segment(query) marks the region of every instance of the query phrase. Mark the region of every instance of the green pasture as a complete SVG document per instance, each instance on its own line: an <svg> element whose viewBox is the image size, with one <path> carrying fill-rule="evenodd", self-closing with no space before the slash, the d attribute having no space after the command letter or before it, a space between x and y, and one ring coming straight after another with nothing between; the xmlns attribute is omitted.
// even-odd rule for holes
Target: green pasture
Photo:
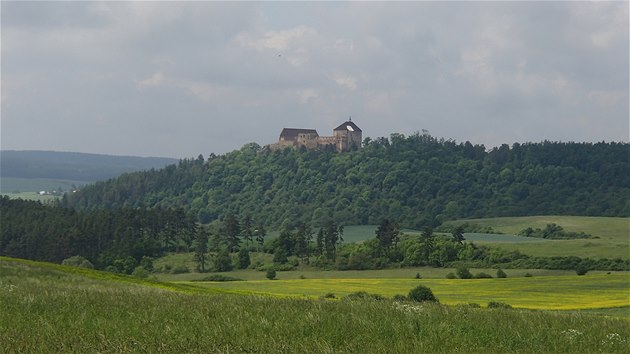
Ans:
<svg viewBox="0 0 630 354"><path fill-rule="evenodd" d="M434 353L455 352L478 353L578 353L627 353L630 349L630 323L627 319L592 315L587 311L577 313L522 310L490 309L388 301L334 301L266 296L241 296L209 291L210 289L142 280L101 272L0 257L0 337L2 341L2 353L166 352L339 353ZM604 281L605 292L619 286Z"/></svg>
<svg viewBox="0 0 630 354"><path fill-rule="evenodd" d="M497 231L505 233L507 235L492 235L484 236L474 239L475 243L498 247L510 251L517 250L527 255L548 257L555 256L577 256L583 258L619 258L626 259L630 257L630 218L612 217L555 216L531 216L529 217L508 217L481 219L460 220L447 222L456 224L467 222L490 227ZM543 228L550 223L555 223L561 226L567 231L588 233L595 237L590 239L560 240L547 240L529 239L523 242L516 242L513 235L528 227L537 228ZM504 238L510 240L505 243Z"/></svg>
<svg viewBox="0 0 630 354"><path fill-rule="evenodd" d="M317 297L330 293L341 297L360 290L389 297L399 294L406 294L412 288L420 284L430 287L442 303L450 305L471 303L486 304L491 301L503 302L519 308L554 310L570 310L608 308L630 306L630 284L628 274L572 276L553 276L534 278L474 279L386 279L319 279L269 280L215 283L208 282L195 284L213 289L232 291L239 293L264 294L280 296Z"/></svg>
<svg viewBox="0 0 630 354"><path fill-rule="evenodd" d="M598 217L576 216L528 216L526 217L508 217L477 219L468 219L446 222L446 224L459 224L465 222L491 227L495 230L508 234L516 234L520 231L528 227L544 229L547 224L554 223L562 226L566 231L579 232L584 232L600 238L602 240L610 240L616 242L623 242L628 243L628 238L630 234L630 218L626 217Z"/></svg>

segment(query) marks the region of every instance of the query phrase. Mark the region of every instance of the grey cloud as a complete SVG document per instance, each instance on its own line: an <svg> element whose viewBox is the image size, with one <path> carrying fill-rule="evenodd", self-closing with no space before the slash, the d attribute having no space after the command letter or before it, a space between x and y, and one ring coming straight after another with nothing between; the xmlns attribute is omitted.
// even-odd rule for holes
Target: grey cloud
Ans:
<svg viewBox="0 0 630 354"><path fill-rule="evenodd" d="M2 148L68 150L125 154L180 156L226 152L253 140L263 144L273 142L283 126L308 127L326 131L351 114L368 137L386 136L393 132L411 133L426 128L436 135L490 145L537 140L628 140L628 5L623 3L501 3L427 3L338 3L96 2L76 3L52 2L36 6L32 3L2 2Z"/></svg>

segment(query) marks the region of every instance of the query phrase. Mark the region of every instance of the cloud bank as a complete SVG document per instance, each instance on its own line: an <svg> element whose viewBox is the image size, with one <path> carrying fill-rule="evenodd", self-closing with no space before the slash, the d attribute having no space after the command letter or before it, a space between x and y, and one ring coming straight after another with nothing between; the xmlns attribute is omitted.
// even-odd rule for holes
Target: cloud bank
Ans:
<svg viewBox="0 0 630 354"><path fill-rule="evenodd" d="M367 137L387 136L394 132L409 134L425 129L437 136L493 146L506 143L548 140L577 141L629 141L629 85L628 2L451 2L235 3L209 2L2 2L2 115L1 119L2 149L39 149L153 156L188 157L231 151L249 142L273 143L283 127L317 128L323 135L351 115Z"/></svg>

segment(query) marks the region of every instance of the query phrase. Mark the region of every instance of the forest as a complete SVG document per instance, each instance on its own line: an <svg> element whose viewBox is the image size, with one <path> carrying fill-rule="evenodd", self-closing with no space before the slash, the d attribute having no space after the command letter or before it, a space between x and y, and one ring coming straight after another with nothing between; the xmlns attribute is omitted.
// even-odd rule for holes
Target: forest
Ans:
<svg viewBox="0 0 630 354"><path fill-rule="evenodd" d="M506 216L551 215L630 216L629 143L572 143L550 142L515 144L488 149L484 146L439 139L426 134L415 134L407 137L401 134L392 134L389 138L365 139L363 148L341 154L331 150L286 149L281 151L271 151L254 143L247 144L240 149L223 155L186 159L162 169L131 173L86 187L81 192L64 198L64 205L79 210L94 210L106 208L137 207L182 208L188 217L204 224L223 219L229 214L248 216L257 221L264 220L267 228L277 230L284 226L296 228L300 224L318 225L323 219L330 219L339 224L354 225L378 224L383 218L397 220L402 227L418 229L439 226L444 220Z"/></svg>
<svg viewBox="0 0 630 354"><path fill-rule="evenodd" d="M99 269L104 269L129 258L127 270L132 270L143 257L157 257L169 251L187 251L191 245L197 230L195 222L186 217L182 210L178 210L135 208L106 209L90 212L79 212L58 206L44 205L38 202L18 199L14 200L2 195L0 202L0 255L59 263L66 258L79 255L87 259Z"/></svg>
<svg viewBox="0 0 630 354"><path fill-rule="evenodd" d="M426 227L420 235L405 235L395 220L382 219L372 238L360 243L343 243L344 226L336 223L332 219L322 220L319 229L303 223L296 228L284 226L277 237L268 237L264 225L255 223L247 216L241 219L232 214L217 222L207 225L199 225L180 210L133 208L109 209L89 211L76 211L60 206L43 205L39 202L18 200L1 197L0 202L0 255L68 264L87 264L91 267L126 274L153 271L152 260L170 252L193 252L198 272L225 272L233 269L292 270L299 266L305 266L333 270L356 270L419 266L444 267L491 267L553 269L572 270L586 272L590 270L630 270L630 260L598 258L594 259L575 257L532 257L516 251L509 252L464 241L464 226L457 226L448 233L434 234L432 227ZM250 252L273 255L272 264L252 264ZM474 277L488 277L485 273Z"/></svg>
<svg viewBox="0 0 630 354"><path fill-rule="evenodd" d="M508 252L464 242L463 232L484 232L492 230L472 230L470 225L439 227L446 220L500 216L553 215L628 216L630 207L629 143L566 143L548 142L506 145L488 150L483 146L434 138L427 134L407 136L392 134L390 138L365 139L363 148L341 154L331 149L317 150L291 149L272 151L253 143L225 155L186 159L162 169L131 173L89 186L76 193L68 194L55 206L3 197L0 201L1 214L0 255L57 262L76 256L83 257L97 268L130 274L136 267L169 252L194 252L198 271L225 271L234 268L269 267L251 264L249 252L273 253L273 268L290 269L302 264L325 269L371 269L406 266L492 266L528 268L630 270L629 260L583 259L576 257L532 257L515 251ZM343 228L348 225L379 225L374 237L362 243L343 243ZM523 236L560 239L591 237L586 234L567 234L559 225L551 224L545 229L523 229ZM401 228L423 230L419 236L405 235ZM267 230L276 230L278 237L266 238ZM437 227L442 234L432 232Z"/></svg>

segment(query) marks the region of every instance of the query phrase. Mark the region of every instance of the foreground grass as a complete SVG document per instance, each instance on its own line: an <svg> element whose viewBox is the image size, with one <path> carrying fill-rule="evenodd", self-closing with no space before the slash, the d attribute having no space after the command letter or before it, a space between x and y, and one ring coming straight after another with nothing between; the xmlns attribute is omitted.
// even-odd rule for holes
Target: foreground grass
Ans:
<svg viewBox="0 0 630 354"><path fill-rule="evenodd" d="M67 273L64 268L52 268L39 264L0 259L0 336L3 352L19 353L56 352L258 352L270 353L329 352L393 353L424 352L436 353L443 352L525 352L532 353L555 352L583 352L624 353L630 350L630 321L577 314L566 315L524 310L497 310L379 301L322 301L227 295L206 295L202 293L171 291L150 282L144 284L122 281L116 278L101 279L99 275L89 277L87 273Z"/></svg>

